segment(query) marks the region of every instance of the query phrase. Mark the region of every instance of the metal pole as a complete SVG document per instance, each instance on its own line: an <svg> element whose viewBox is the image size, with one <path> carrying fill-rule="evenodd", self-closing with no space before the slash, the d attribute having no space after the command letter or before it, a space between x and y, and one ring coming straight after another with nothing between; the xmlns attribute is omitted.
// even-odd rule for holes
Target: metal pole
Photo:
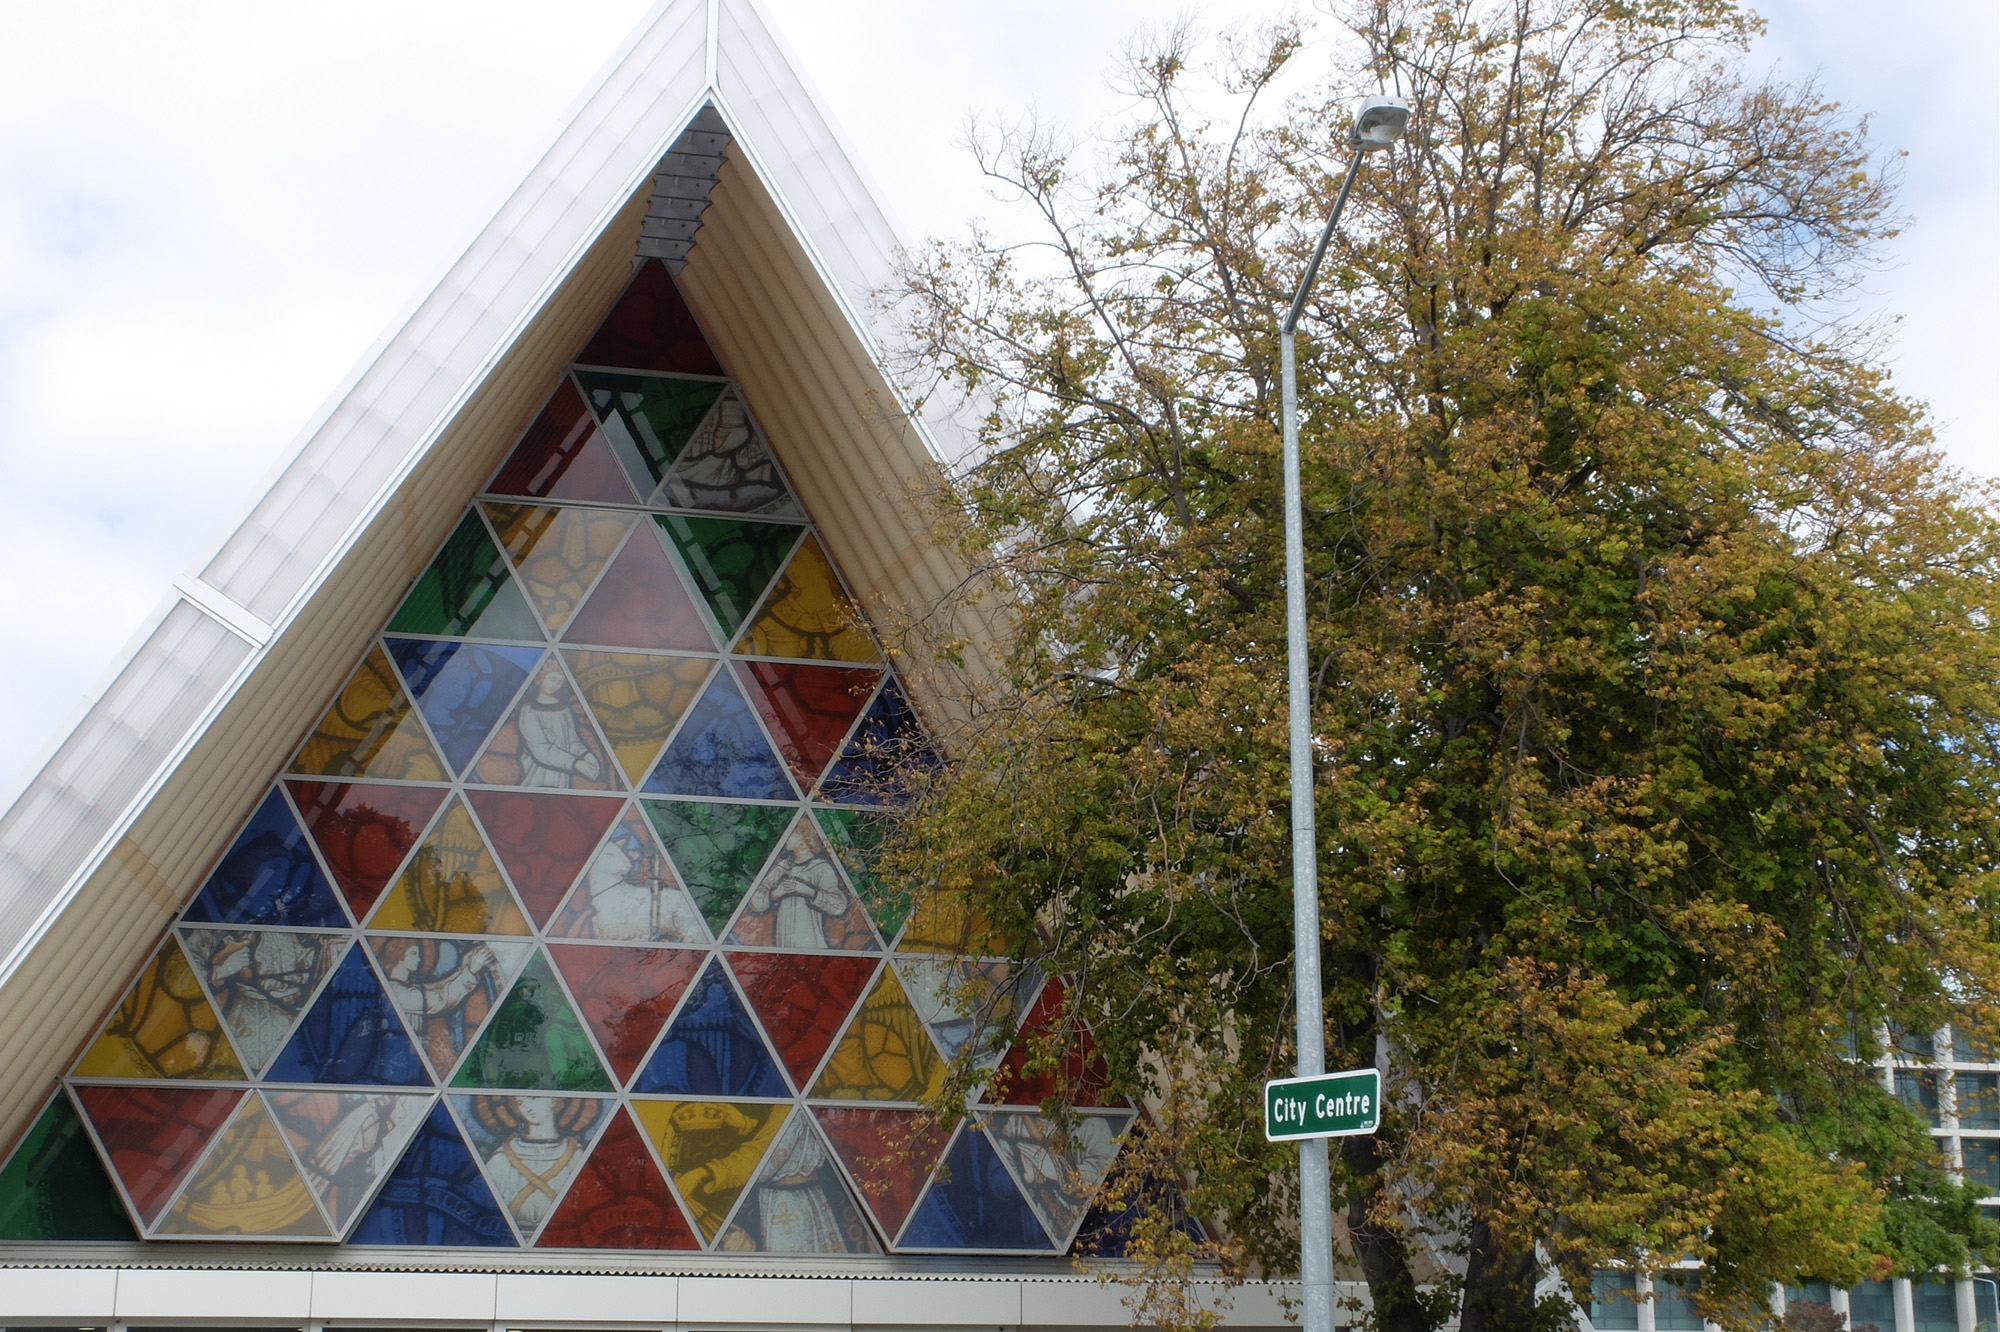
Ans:
<svg viewBox="0 0 2000 1332"><path fill-rule="evenodd" d="M1300 462L1296 413L1295 327L1364 157L1358 149L1281 330L1281 412L1286 550L1286 586L1297 1042L1297 1075L1310 1077L1324 1072L1324 1033L1311 731ZM1303 1332L1334 1332L1333 1269L1327 1139L1300 1142L1301 1275L1304 1292Z"/></svg>

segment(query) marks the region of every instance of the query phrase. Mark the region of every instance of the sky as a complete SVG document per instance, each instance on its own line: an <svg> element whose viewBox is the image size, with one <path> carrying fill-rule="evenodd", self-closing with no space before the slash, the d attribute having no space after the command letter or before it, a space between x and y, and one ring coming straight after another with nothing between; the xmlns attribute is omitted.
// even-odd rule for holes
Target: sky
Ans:
<svg viewBox="0 0 2000 1332"><path fill-rule="evenodd" d="M527 169L650 0L287 0L72 0L59 6L0 0L7 41L0 45L0 524L9 552L0 581L0 690L17 701L0 736L0 800L31 775L108 679L177 576L197 568L297 445L299 429L385 329L440 276ZM1944 448L1970 474L2000 477L2000 428L1984 409L2000 353L2000 236L2000 8L1985 0L1936 0L1919 21L1884 21L1880 0L1768 0L1754 62L1790 77L1813 76L1903 158L1909 226L1862 298L1866 308L1899 321L1890 359L1900 388L1930 403ZM1223 0L1169 8L1154 0L765 0L907 238L962 235L973 216L1007 222L961 145L967 120L1042 116L1083 141L1122 108L1105 75L1134 33L1181 13L1211 29L1270 16L1276 4Z"/></svg>

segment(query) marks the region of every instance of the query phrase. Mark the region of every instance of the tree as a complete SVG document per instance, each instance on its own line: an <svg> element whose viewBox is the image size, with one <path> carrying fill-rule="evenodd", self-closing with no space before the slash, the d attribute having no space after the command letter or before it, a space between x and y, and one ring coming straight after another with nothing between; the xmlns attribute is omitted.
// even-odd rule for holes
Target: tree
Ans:
<svg viewBox="0 0 2000 1332"><path fill-rule="evenodd" d="M910 259L900 291L927 384L984 405L982 449L937 505L1007 629L1000 679L932 674L952 761L896 824L883 870L914 891L973 895L996 929L1066 982L1062 1019L1037 1046L1047 1067L1071 1070L1087 1026L1116 1085L1149 1105L1151 1128L1112 1187L1118 1206L1174 1179L1214 1229L1204 1248L1161 1207L1130 1206L1138 1247L1165 1274L1205 1251L1249 1271L1295 1265L1293 1151L1262 1142L1258 1084L1291 1069L1291 953L1275 327L1345 166L1353 97L1384 86L1411 100L1413 133L1366 169L1301 334L1301 400L1329 1061L1386 1067L1391 1096L1383 1131L1337 1153L1337 1206L1381 1328L1523 1328L1568 1316L1535 1288L1550 1273L1580 1296L1593 1266L1702 1260L1701 1306L1729 1327L1759 1321L1768 1284L1966 1267L2000 1239L1868 1065L1881 1027L1993 1029L1997 693L1992 601L2000 539L1988 497L1942 467L1918 407L1894 393L1872 334L1840 306L1895 224L1893 167L1815 87L1750 78L1742 60L1756 21L1722 0L1386 0L1344 7L1330 37L1285 24L1222 44L1219 116L1202 116L1186 28L1136 50L1122 73L1140 108L1108 162L1091 165L1039 128L984 141L983 165L1026 203L1037 242L937 244ZM968 1055L939 1107L994 1076ZM1331 72L1271 107L1306 64Z"/></svg>

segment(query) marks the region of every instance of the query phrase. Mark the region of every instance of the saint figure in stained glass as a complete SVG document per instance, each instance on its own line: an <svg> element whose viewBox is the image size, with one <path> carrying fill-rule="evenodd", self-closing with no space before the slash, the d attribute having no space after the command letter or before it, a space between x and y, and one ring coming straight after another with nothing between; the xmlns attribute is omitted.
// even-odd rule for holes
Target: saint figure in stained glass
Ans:
<svg viewBox="0 0 2000 1332"><path fill-rule="evenodd" d="M513 1217L524 1238L532 1238L555 1209L565 1190L583 1168L597 1123L609 1103L585 1099L542 1096L475 1096L457 1098L460 1106L470 1111L470 1132L482 1155L485 1172L502 1207Z"/></svg>
<svg viewBox="0 0 2000 1332"><path fill-rule="evenodd" d="M417 1034L432 1068L440 1077L445 1076L498 999L505 979L493 946L490 942L395 938L374 941L390 998Z"/></svg>
<svg viewBox="0 0 2000 1332"><path fill-rule="evenodd" d="M594 785L604 778L601 758L583 737L562 667L552 655L535 675L533 700L517 715L521 738L521 774L518 784L525 787L569 789L578 777Z"/></svg>

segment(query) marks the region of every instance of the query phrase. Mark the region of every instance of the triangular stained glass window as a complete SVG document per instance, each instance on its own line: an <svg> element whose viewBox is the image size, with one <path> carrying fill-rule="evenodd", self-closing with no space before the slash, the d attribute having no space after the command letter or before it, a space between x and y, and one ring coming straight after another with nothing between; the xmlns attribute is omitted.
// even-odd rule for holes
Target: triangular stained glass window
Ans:
<svg viewBox="0 0 2000 1332"><path fill-rule="evenodd" d="M435 640L389 638L384 642L437 742L455 773L463 771L529 675L542 653L534 647L469 644Z"/></svg>
<svg viewBox="0 0 2000 1332"><path fill-rule="evenodd" d="M565 377L488 487L490 494L548 499L631 504L636 497L619 462L574 385Z"/></svg>
<svg viewBox="0 0 2000 1332"><path fill-rule="evenodd" d="M737 689L729 671L717 671L641 789L653 794L780 800L796 800L795 791L752 710Z"/></svg>
<svg viewBox="0 0 2000 1332"><path fill-rule="evenodd" d="M250 1073L259 1075L284 1043L294 1024L349 947L349 936L309 932L184 927L181 933L186 956L230 1032L237 1051Z"/></svg>
<svg viewBox="0 0 2000 1332"><path fill-rule="evenodd" d="M744 631L735 648L746 655L869 663L881 660L872 636L841 584L817 535L811 535L802 543L772 589L766 603Z"/></svg>
<svg viewBox="0 0 2000 1332"><path fill-rule="evenodd" d="M460 798L454 798L378 905L368 924L371 929L463 934L528 934L530 927L499 871L496 859Z"/></svg>
<svg viewBox="0 0 2000 1332"><path fill-rule="evenodd" d="M722 381L651 375L634 375L579 369L575 373L589 403L637 493L650 498L726 385Z"/></svg>
<svg viewBox="0 0 2000 1332"><path fill-rule="evenodd" d="M896 1237L951 1137L951 1131L924 1111L853 1107L819 1107L813 1112L885 1234Z"/></svg>
<svg viewBox="0 0 2000 1332"><path fill-rule="evenodd" d="M580 698L569 681L560 656L552 653L538 666L512 712L493 735L485 751L475 763L470 779L481 784L556 790L617 790L620 785L619 773Z"/></svg>
<svg viewBox="0 0 2000 1332"><path fill-rule="evenodd" d="M831 849L841 862L884 940L895 940L909 914L912 901L909 892L893 888L874 871L873 862L882 842L881 816L866 810L817 808L812 812Z"/></svg>
<svg viewBox="0 0 2000 1332"><path fill-rule="evenodd" d="M523 1244L532 1244L574 1180L581 1174L594 1142L617 1107L616 1101L547 1095L456 1095L449 1098L498 1202L511 1219Z"/></svg>
<svg viewBox="0 0 2000 1332"><path fill-rule="evenodd" d="M818 797L832 803L872 805L896 804L908 795L914 782L920 781L938 765L939 759L897 677L891 673L839 757L821 779Z"/></svg>
<svg viewBox="0 0 2000 1332"><path fill-rule="evenodd" d="M673 515L655 515L655 522L669 538L727 639L733 639L747 617L757 605L803 532L801 527L754 521Z"/></svg>
<svg viewBox="0 0 2000 1332"><path fill-rule="evenodd" d="M689 993L658 1046L633 1083L633 1091L731 1097L787 1097L791 1094L762 1036L732 987L720 960L711 960Z"/></svg>
<svg viewBox="0 0 2000 1332"><path fill-rule="evenodd" d="M637 519L630 512L488 502L482 505L526 589L529 599L552 634L560 635L623 543Z"/></svg>
<svg viewBox="0 0 2000 1332"><path fill-rule="evenodd" d="M1043 988L1009 1050L997 1068L986 1100L1011 1105L1037 1105L1058 1097L1077 1107L1119 1106L1126 1103L1110 1089L1109 1073L1088 1029L1064 1011L1068 992L1061 979L1051 979ZM1075 1023L1069 1030L1062 1030L1065 1023Z"/></svg>
<svg viewBox="0 0 2000 1332"><path fill-rule="evenodd" d="M706 945L712 936L660 846L647 818L630 805L598 849L549 931L554 937Z"/></svg>
<svg viewBox="0 0 2000 1332"><path fill-rule="evenodd" d="M633 1102L633 1111L674 1181L705 1241L713 1241L794 1108L788 1104L714 1100L642 1100Z"/></svg>
<svg viewBox="0 0 2000 1332"><path fill-rule="evenodd" d="M306 828L331 871L356 920L365 918L450 793L441 787L292 781L284 784L297 803Z"/></svg>
<svg viewBox="0 0 2000 1332"><path fill-rule="evenodd" d="M985 1134L966 1124L946 1155L944 1170L936 1174L900 1239L899 1247L905 1250L974 1251L1048 1251L1055 1247Z"/></svg>
<svg viewBox="0 0 2000 1332"><path fill-rule="evenodd" d="M1034 993L1040 973L1007 961L909 957L896 960L907 995L948 1058L966 1057L979 1068L995 1068L1007 1050L1026 1008L1024 997Z"/></svg>
<svg viewBox="0 0 2000 1332"><path fill-rule="evenodd" d="M742 946L801 950L875 951L879 948L862 905L848 886L812 819L801 817L757 880L731 927L726 942Z"/></svg>
<svg viewBox="0 0 2000 1332"><path fill-rule="evenodd" d="M655 259L645 262L577 360L583 365L619 369L645 370L719 376L724 373L664 264Z"/></svg>
<svg viewBox="0 0 2000 1332"><path fill-rule="evenodd" d="M804 515L786 485L773 455L750 419L740 395L733 389L726 391L679 456L660 488L659 501L678 508L797 517Z"/></svg>
<svg viewBox="0 0 2000 1332"><path fill-rule="evenodd" d="M1032 1110L998 1112L989 1116L983 1126L988 1140L1005 1163L1032 1209L1060 1248L1067 1248L1117 1156L1120 1138L1134 1117L1133 1113L1080 1115L1068 1129Z"/></svg>
<svg viewBox="0 0 2000 1332"><path fill-rule="evenodd" d="M468 513L406 597L387 628L391 634L412 633L490 639L540 641L544 634L478 513Z"/></svg>
<svg viewBox="0 0 2000 1332"><path fill-rule="evenodd" d="M507 1089L530 1091L610 1091L614 1089L545 954L536 952L452 1079L452 1087Z"/></svg>
<svg viewBox="0 0 2000 1332"><path fill-rule="evenodd" d="M735 664L747 693L776 740L801 788L810 791L874 692L882 673L867 669L755 661Z"/></svg>
<svg viewBox="0 0 2000 1332"><path fill-rule="evenodd" d="M714 652L715 642L651 523L638 526L561 635L566 643L671 651Z"/></svg>
<svg viewBox="0 0 2000 1332"><path fill-rule="evenodd" d="M367 941L392 1003L396 1004L437 1082L448 1080L466 1049L481 1031L534 950L531 941L490 938L439 939L434 937L374 936Z"/></svg>
<svg viewBox="0 0 2000 1332"><path fill-rule="evenodd" d="M270 1089L265 1094L277 1124L300 1161L307 1166L306 1178L337 1232L345 1230L357 1217L423 1124L434 1100L431 1094L381 1091L351 1092Z"/></svg>
<svg viewBox="0 0 2000 1332"><path fill-rule="evenodd" d="M645 801L641 804L712 932L721 932L754 882L794 816L792 807L680 801Z"/></svg>
<svg viewBox="0 0 2000 1332"><path fill-rule="evenodd" d="M332 1238L331 1231L292 1153L260 1098L252 1093L155 1228L154 1234L172 1236Z"/></svg>
<svg viewBox="0 0 2000 1332"><path fill-rule="evenodd" d="M352 1244L394 1246L515 1246L517 1241L446 1105L436 1102L401 1159L348 1239Z"/></svg>
<svg viewBox="0 0 2000 1332"><path fill-rule="evenodd" d="M707 956L703 952L683 949L644 949L551 943L548 949L621 1086L629 1082Z"/></svg>
<svg viewBox="0 0 2000 1332"><path fill-rule="evenodd" d="M468 798L513 885L537 927L546 924L623 808L622 802L615 798L509 791L471 791Z"/></svg>
<svg viewBox="0 0 2000 1332"><path fill-rule="evenodd" d="M945 1064L891 968L885 968L853 1017L809 1094L815 1099L917 1103L936 1095L943 1085Z"/></svg>
<svg viewBox="0 0 2000 1332"><path fill-rule="evenodd" d="M828 1253L881 1253L881 1246L811 1115L794 1113L778 1136L753 1185L735 1209L718 1247L726 1251L801 1254Z"/></svg>
<svg viewBox="0 0 2000 1332"><path fill-rule="evenodd" d="M0 1241L133 1241L138 1237L111 1181L67 1095L58 1091L0 1169Z"/></svg>
<svg viewBox="0 0 2000 1332"><path fill-rule="evenodd" d="M382 649L372 647L300 750L289 771L300 776L363 777L410 781L445 781L450 777Z"/></svg>
<svg viewBox="0 0 2000 1332"><path fill-rule="evenodd" d="M158 1084L144 1087L89 1085L76 1087L76 1096L103 1152L124 1189L141 1226L149 1226L165 1206L173 1192L246 1093L227 1089L184 1089Z"/></svg>
<svg viewBox="0 0 2000 1332"><path fill-rule="evenodd" d="M633 786L639 786L653 768L676 725L698 699L715 665L713 659L620 652L569 650L563 654L589 710L612 747L622 771Z"/></svg>
<svg viewBox="0 0 2000 1332"><path fill-rule="evenodd" d="M349 923L310 849L305 835L280 789L270 791L185 912L185 919L223 924L322 927L344 927Z"/></svg>
<svg viewBox="0 0 2000 1332"><path fill-rule="evenodd" d="M876 970L876 959L837 955L807 956L762 952L725 954L751 1006L797 1087L805 1088Z"/></svg>
<svg viewBox="0 0 2000 1332"><path fill-rule="evenodd" d="M430 1080L408 1035L369 961L367 949L351 949L265 1075L269 1082L391 1086L428 1085Z"/></svg>
<svg viewBox="0 0 2000 1332"><path fill-rule="evenodd" d="M74 1069L75 1076L138 1079L239 1080L247 1075L178 939L169 934Z"/></svg>
<svg viewBox="0 0 2000 1332"><path fill-rule="evenodd" d="M700 1249L701 1242L674 1199L641 1134L626 1111L614 1109L612 1121L554 1213L546 1223L537 1242L542 1247L685 1250Z"/></svg>

